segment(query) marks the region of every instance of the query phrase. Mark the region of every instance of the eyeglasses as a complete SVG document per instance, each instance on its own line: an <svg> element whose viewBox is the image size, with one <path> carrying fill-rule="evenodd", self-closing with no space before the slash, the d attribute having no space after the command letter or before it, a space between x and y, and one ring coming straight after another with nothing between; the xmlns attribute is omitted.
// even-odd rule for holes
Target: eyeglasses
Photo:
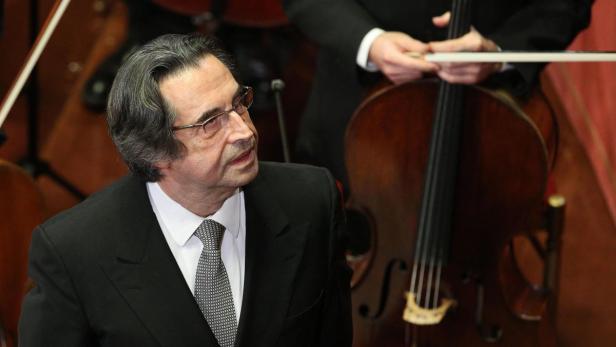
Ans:
<svg viewBox="0 0 616 347"><path fill-rule="evenodd" d="M229 110L225 110L212 115L202 122L193 124L172 127L172 131L201 127L203 130L204 137L209 138L213 137L218 131L225 127L229 120L230 113L234 112L241 116L245 114L252 104L254 95L252 87L242 86L239 94L232 102L232 108Z"/></svg>

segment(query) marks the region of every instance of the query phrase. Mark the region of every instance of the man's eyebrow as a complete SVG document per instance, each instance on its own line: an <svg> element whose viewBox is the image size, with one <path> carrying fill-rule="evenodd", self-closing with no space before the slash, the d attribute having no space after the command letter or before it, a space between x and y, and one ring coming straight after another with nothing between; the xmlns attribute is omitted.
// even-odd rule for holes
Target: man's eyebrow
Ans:
<svg viewBox="0 0 616 347"><path fill-rule="evenodd" d="M206 121L213 116L222 113L224 110L219 107L214 108L204 112L195 123L201 123ZM236 99L241 93L243 89L242 85L238 85L238 86L232 98L232 101Z"/></svg>

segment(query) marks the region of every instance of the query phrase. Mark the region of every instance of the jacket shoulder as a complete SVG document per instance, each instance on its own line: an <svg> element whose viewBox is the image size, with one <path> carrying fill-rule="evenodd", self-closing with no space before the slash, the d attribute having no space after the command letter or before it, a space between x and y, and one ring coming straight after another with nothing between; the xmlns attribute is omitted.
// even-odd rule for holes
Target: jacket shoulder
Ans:
<svg viewBox="0 0 616 347"><path fill-rule="evenodd" d="M274 180L280 184L288 184L293 186L296 188L305 188L307 183L312 183L320 181L324 182L331 181L333 182L333 178L327 169L306 164L291 163L261 162L259 175L268 180Z"/></svg>
<svg viewBox="0 0 616 347"><path fill-rule="evenodd" d="M259 175L251 185L260 197L259 201L263 203L275 203L290 216L294 216L300 218L315 217L319 215L326 216L336 207L332 205L338 203L338 192L333 178L327 169L310 165L281 163L274 163L262 162L260 166Z"/></svg>
<svg viewBox="0 0 616 347"><path fill-rule="evenodd" d="M92 244L103 247L104 245L113 243L114 235L122 230L122 223L133 220L149 213L153 215L150 206L145 182L135 176L126 176L91 196L79 204L50 218L38 227L38 232L43 232L58 248L80 248Z"/></svg>

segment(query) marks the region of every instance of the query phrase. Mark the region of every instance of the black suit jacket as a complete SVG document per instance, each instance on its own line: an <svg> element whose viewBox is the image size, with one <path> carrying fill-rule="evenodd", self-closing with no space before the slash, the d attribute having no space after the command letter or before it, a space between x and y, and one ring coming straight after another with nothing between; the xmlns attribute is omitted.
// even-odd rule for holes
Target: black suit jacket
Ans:
<svg viewBox="0 0 616 347"><path fill-rule="evenodd" d="M119 181L70 210L57 216L38 227L33 236L30 254L30 275L36 285L25 298L20 321L20 346L196 346L218 346L170 251L151 207L144 182L132 175ZM244 189L245 193L247 226L245 288L238 332L238 346L350 346L351 332L349 286L350 273L342 253L342 228L338 196L331 177L325 170L306 166L261 163L258 177Z"/></svg>
<svg viewBox="0 0 616 347"><path fill-rule="evenodd" d="M365 92L376 79L357 66L356 57L361 40L370 29L379 27L387 31L402 31L424 42L446 39L446 31L435 28L431 21L432 17L443 13L451 8L452 0L283 0L285 10L291 21L320 46L316 75L297 141L297 159L328 167L337 179L347 182L344 166L344 135L347 123L360 102ZM473 0L472 25L481 33L492 40L504 50L555 50L564 49L581 29L588 25L592 0ZM542 65L536 64L517 64L514 70L507 72L507 76L495 76L497 82L507 83L503 87L518 95L524 95L535 82Z"/></svg>

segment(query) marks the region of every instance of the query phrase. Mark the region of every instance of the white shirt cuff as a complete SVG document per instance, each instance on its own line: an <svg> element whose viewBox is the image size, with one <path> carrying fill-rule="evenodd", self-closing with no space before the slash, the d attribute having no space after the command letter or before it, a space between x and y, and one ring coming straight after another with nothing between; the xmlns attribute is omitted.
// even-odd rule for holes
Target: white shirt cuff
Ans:
<svg viewBox="0 0 616 347"><path fill-rule="evenodd" d="M384 30L377 28L373 28L365 35L360 44L357 55L356 59L356 63L361 67L367 71L374 72L379 70L377 66L373 63L368 60L369 53L371 46L374 41L380 34L384 33Z"/></svg>

